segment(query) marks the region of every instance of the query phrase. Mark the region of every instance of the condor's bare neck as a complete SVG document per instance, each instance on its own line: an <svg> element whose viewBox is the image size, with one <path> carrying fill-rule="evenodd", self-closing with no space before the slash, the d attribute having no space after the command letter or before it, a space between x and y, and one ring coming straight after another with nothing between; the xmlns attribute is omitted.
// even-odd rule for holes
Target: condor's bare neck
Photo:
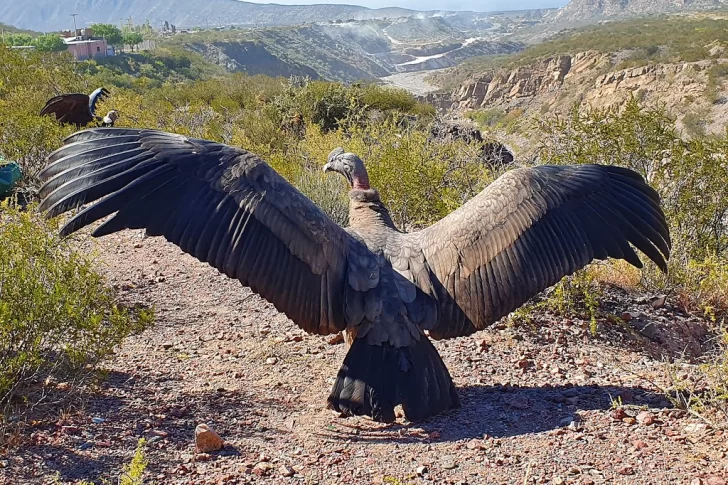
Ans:
<svg viewBox="0 0 728 485"><path fill-rule="evenodd" d="M386 207L381 201L377 189L352 189L349 193L350 202L349 205L349 222L351 227L360 231L366 231L378 227L385 227L397 230Z"/></svg>

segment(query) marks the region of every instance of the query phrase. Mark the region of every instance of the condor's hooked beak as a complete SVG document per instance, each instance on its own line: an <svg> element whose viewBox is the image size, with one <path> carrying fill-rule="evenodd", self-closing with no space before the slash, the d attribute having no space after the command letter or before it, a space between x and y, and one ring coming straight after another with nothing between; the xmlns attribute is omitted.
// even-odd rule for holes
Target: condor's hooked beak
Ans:
<svg viewBox="0 0 728 485"><path fill-rule="evenodd" d="M333 168L332 168L330 163L326 163L323 167L323 170L324 172L333 171Z"/></svg>

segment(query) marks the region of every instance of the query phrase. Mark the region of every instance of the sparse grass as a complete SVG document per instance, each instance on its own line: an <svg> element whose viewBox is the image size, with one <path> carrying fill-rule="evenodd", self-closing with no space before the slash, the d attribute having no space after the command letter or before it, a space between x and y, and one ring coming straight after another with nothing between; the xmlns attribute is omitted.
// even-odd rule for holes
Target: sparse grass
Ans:
<svg viewBox="0 0 728 485"><path fill-rule="evenodd" d="M728 331L722 325L717 332L713 351L703 356L702 361L696 365L681 361L666 365L671 382L671 388L667 395L671 402L677 407L685 410L709 423L713 427L724 429L728 428Z"/></svg>
<svg viewBox="0 0 728 485"><path fill-rule="evenodd" d="M603 293L593 274L587 268L563 279L553 287L547 290L540 296L516 310L509 317L510 323L515 325L531 327L533 323L533 315L546 311L562 317L578 317L589 321L591 334L596 336L598 327L598 320L601 316L599 309Z"/></svg>

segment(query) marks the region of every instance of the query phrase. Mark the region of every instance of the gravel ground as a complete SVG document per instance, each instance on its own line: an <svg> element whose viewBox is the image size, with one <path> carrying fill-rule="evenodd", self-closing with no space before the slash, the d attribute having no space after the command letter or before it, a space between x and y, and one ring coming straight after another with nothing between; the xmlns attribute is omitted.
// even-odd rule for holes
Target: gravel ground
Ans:
<svg viewBox="0 0 728 485"><path fill-rule="evenodd" d="M440 88L425 81L425 77L437 71L418 71L416 72L400 73L380 78L384 82L389 85L407 90L413 94L419 96L423 96L431 92L437 91Z"/></svg>
<svg viewBox="0 0 728 485"><path fill-rule="evenodd" d="M629 312L633 317L623 327L605 323L597 338L590 337L587 322L542 316L529 328L511 328L501 324L471 337L435 343L459 389L463 408L415 425L401 419L389 426L363 418L344 419L325 409L325 400L345 352L345 346L323 337L306 335L269 304L235 282L158 238L142 238L140 231L130 231L98 241L103 269L126 301L155 305L158 316L155 327L129 339L108 364L109 376L79 409L38 419L22 438L22 445L0 457L0 484L73 483L104 478L115 484L124 463L129 461L139 437L148 439L148 484L530 484L666 484L721 485L728 472L728 435L672 407L657 388L668 383L664 361L686 350L699 355L706 337L703 322L669 307L652 310L650 295L640 297L611 290L607 303L613 313ZM227 441L224 449L215 453L194 453L194 428L199 423L206 423Z"/></svg>

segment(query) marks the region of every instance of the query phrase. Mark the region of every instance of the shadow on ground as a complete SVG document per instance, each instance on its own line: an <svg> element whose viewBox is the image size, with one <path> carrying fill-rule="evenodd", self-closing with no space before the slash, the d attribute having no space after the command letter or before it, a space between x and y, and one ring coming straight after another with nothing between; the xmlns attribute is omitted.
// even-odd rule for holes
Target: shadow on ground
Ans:
<svg viewBox="0 0 728 485"><path fill-rule="evenodd" d="M578 420L578 411L593 410L609 410L614 400L621 399L622 404L645 405L652 407L672 407L664 395L640 388L612 386L564 386L542 387L488 386L467 386L458 388L462 407L420 423L403 425L397 424L372 432L362 431L356 426L349 427L344 420L338 430L327 430L326 436L368 442L382 442L416 440L423 439L408 432L416 427L433 436L432 442L453 441L481 438L485 435L496 438L509 437L532 433L544 432L567 426L574 420Z"/></svg>

